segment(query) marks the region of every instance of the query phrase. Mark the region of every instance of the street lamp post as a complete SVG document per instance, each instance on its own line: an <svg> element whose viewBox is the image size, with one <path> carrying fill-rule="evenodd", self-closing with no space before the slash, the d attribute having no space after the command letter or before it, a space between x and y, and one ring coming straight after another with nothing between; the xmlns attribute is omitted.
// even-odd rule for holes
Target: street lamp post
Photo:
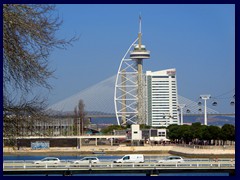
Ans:
<svg viewBox="0 0 240 180"><path fill-rule="evenodd" d="M180 125L183 125L183 108L187 105L183 104L179 104L178 106L180 109L181 114Z"/></svg>
<svg viewBox="0 0 240 180"><path fill-rule="evenodd" d="M207 125L207 107L206 100L207 100L212 96L208 95L200 95L200 98L204 100L205 104L204 105L204 125Z"/></svg>

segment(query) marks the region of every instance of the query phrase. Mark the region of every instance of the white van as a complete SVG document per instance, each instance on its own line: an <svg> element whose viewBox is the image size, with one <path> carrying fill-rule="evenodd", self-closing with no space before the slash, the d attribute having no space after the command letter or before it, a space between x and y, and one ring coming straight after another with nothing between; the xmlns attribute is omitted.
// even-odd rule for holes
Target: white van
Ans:
<svg viewBox="0 0 240 180"><path fill-rule="evenodd" d="M133 163L143 163L144 161L144 156L141 154L129 154L131 155L126 155L124 156L120 159L113 161L115 163L122 163L126 162Z"/></svg>

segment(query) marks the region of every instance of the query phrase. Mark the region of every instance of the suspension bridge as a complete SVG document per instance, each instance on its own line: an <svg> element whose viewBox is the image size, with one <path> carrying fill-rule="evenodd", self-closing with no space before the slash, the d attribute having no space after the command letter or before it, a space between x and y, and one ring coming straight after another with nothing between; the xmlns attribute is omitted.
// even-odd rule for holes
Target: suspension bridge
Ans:
<svg viewBox="0 0 240 180"><path fill-rule="evenodd" d="M85 106L85 110L87 111L89 116L94 117L115 117L114 100L114 91L115 85L116 75L114 75L96 84L77 93L69 97L50 106L49 109L60 112L67 112L71 111L72 112L77 105L81 98L84 102ZM178 98L179 104L185 104L186 106L183 111L184 115L201 115L205 112L199 111L199 107L203 109L203 106L199 106L198 102L189 99L178 94ZM210 107L207 108L208 115L230 115L228 116L235 115L232 113L225 113L227 112L222 113L217 111Z"/></svg>

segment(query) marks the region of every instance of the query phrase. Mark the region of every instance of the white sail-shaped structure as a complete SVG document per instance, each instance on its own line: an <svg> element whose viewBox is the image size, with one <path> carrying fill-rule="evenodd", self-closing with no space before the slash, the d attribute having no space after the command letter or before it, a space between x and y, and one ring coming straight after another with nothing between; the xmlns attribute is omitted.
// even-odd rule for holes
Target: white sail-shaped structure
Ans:
<svg viewBox="0 0 240 180"><path fill-rule="evenodd" d="M138 86L137 81L138 72L136 62L135 60L129 58L131 49L137 41L138 37L131 45L128 49L121 61L120 64L117 75L115 84L114 99L114 104L116 116L118 124L118 125L123 124L127 122L135 123L136 122L137 114L138 114L137 105L138 100L137 93Z"/></svg>

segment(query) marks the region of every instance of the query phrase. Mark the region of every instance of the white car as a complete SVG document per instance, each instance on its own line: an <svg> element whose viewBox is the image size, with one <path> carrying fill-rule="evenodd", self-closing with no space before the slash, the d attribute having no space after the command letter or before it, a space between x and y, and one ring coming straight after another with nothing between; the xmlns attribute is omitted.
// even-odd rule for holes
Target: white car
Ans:
<svg viewBox="0 0 240 180"><path fill-rule="evenodd" d="M112 162L116 163L126 163L124 162L129 163L143 163L144 161L144 156L141 154L128 154L130 155L126 155L121 158L122 159L118 159Z"/></svg>
<svg viewBox="0 0 240 180"><path fill-rule="evenodd" d="M53 157L47 157L41 160L35 161L34 164L59 164L60 162L59 158Z"/></svg>
<svg viewBox="0 0 240 180"><path fill-rule="evenodd" d="M169 156L165 158L158 161L160 163L165 163L170 162L179 163L184 162L184 159L182 157L178 156Z"/></svg>
<svg viewBox="0 0 240 180"><path fill-rule="evenodd" d="M85 157L79 160L73 161L73 164L79 164L94 163L99 163L100 162L98 158L96 157Z"/></svg>

